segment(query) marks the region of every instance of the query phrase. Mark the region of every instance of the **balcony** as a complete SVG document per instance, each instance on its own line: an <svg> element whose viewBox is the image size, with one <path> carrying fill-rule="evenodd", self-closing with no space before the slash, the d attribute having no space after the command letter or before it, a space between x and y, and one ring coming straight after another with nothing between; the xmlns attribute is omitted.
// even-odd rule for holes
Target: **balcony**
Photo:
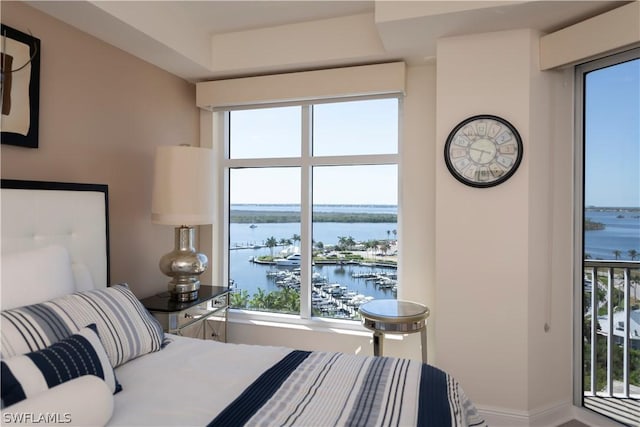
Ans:
<svg viewBox="0 0 640 427"><path fill-rule="evenodd" d="M604 261L584 260L583 320L583 402L585 407L625 424L638 426L640 418L640 262L630 261Z"/></svg>

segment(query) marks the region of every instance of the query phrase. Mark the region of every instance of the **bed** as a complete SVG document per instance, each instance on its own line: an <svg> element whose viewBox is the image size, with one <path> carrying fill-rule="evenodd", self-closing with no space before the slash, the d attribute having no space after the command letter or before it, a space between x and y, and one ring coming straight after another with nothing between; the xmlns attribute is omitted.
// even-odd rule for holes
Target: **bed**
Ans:
<svg viewBox="0 0 640 427"><path fill-rule="evenodd" d="M413 360L272 347L231 344L164 334L156 320L141 306L126 284L109 285L108 188L104 185L2 180L2 299L2 422L42 424L48 422L74 425L153 426L169 425L186 426L286 425L297 426L349 425L354 426L471 426L486 425L455 379L437 368Z"/></svg>

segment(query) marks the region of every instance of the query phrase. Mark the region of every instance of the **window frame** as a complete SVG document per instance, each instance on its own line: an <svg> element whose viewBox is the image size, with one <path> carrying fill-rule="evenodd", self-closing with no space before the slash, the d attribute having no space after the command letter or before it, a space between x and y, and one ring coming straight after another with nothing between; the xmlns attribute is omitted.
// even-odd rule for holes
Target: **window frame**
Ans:
<svg viewBox="0 0 640 427"><path fill-rule="evenodd" d="M312 191L312 169L317 166L393 165L397 166L398 206L398 238L402 237L400 212L401 154L402 137L401 120L403 97L401 93L312 99L296 102L276 102L220 108L213 110L213 143L219 175L218 194L218 220L214 227L214 242L223 242L216 254L214 266L220 283L229 283L229 204L229 171L234 168L275 167L299 167L301 179L300 234L300 252L302 257L301 268L300 311L299 315L238 309L230 309L231 319L243 323L254 323L267 324L316 330L329 330L334 332L338 330L355 331L359 333L367 333L363 326L357 321L316 316L312 315L311 297L312 257L312 212L313 208ZM397 136L397 149L395 153L384 154L312 156L312 114L311 109L312 105L343 102L373 100L378 99L396 99L398 103L397 114L398 131ZM302 126L301 133L301 157L240 158L236 159L230 158L230 117L232 111L265 108L283 107L286 106L300 106ZM401 263L401 256L398 261L398 270Z"/></svg>
<svg viewBox="0 0 640 427"><path fill-rule="evenodd" d="M585 95L586 75L591 72L640 58L640 48L636 47L574 66L574 190L573 213L573 313L573 404L584 409L583 334L583 326L584 256L584 210L585 188Z"/></svg>

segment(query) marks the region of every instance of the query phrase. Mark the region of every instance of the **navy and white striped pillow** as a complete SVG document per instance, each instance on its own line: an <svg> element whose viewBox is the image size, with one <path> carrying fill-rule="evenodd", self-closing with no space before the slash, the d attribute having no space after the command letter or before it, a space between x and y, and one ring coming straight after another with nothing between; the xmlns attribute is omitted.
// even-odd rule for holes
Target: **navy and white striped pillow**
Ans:
<svg viewBox="0 0 640 427"><path fill-rule="evenodd" d="M18 356L2 361L0 367L1 381L0 392L2 399L2 407L10 406L20 401L63 383L85 375L93 375L103 379L114 394L122 390L97 333L96 324L91 324L74 334L44 349Z"/></svg>
<svg viewBox="0 0 640 427"><path fill-rule="evenodd" d="M1 357L6 358L42 349L74 333L89 324L95 323L102 343L111 363L114 368L142 355L159 350L163 344L164 335L161 325L142 305L125 283L107 288L75 293L38 304L2 311L1 346Z"/></svg>

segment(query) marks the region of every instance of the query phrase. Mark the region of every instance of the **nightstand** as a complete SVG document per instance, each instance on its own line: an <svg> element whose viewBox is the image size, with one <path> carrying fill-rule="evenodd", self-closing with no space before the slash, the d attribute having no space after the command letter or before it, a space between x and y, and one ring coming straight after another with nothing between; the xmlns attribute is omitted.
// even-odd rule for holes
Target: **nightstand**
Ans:
<svg viewBox="0 0 640 427"><path fill-rule="evenodd" d="M216 340L222 342L226 342L226 330L227 312L229 301L229 288L218 286L200 286L197 299L189 302L180 302L171 300L168 291L140 300L143 305L161 324L165 332L185 336Z"/></svg>

